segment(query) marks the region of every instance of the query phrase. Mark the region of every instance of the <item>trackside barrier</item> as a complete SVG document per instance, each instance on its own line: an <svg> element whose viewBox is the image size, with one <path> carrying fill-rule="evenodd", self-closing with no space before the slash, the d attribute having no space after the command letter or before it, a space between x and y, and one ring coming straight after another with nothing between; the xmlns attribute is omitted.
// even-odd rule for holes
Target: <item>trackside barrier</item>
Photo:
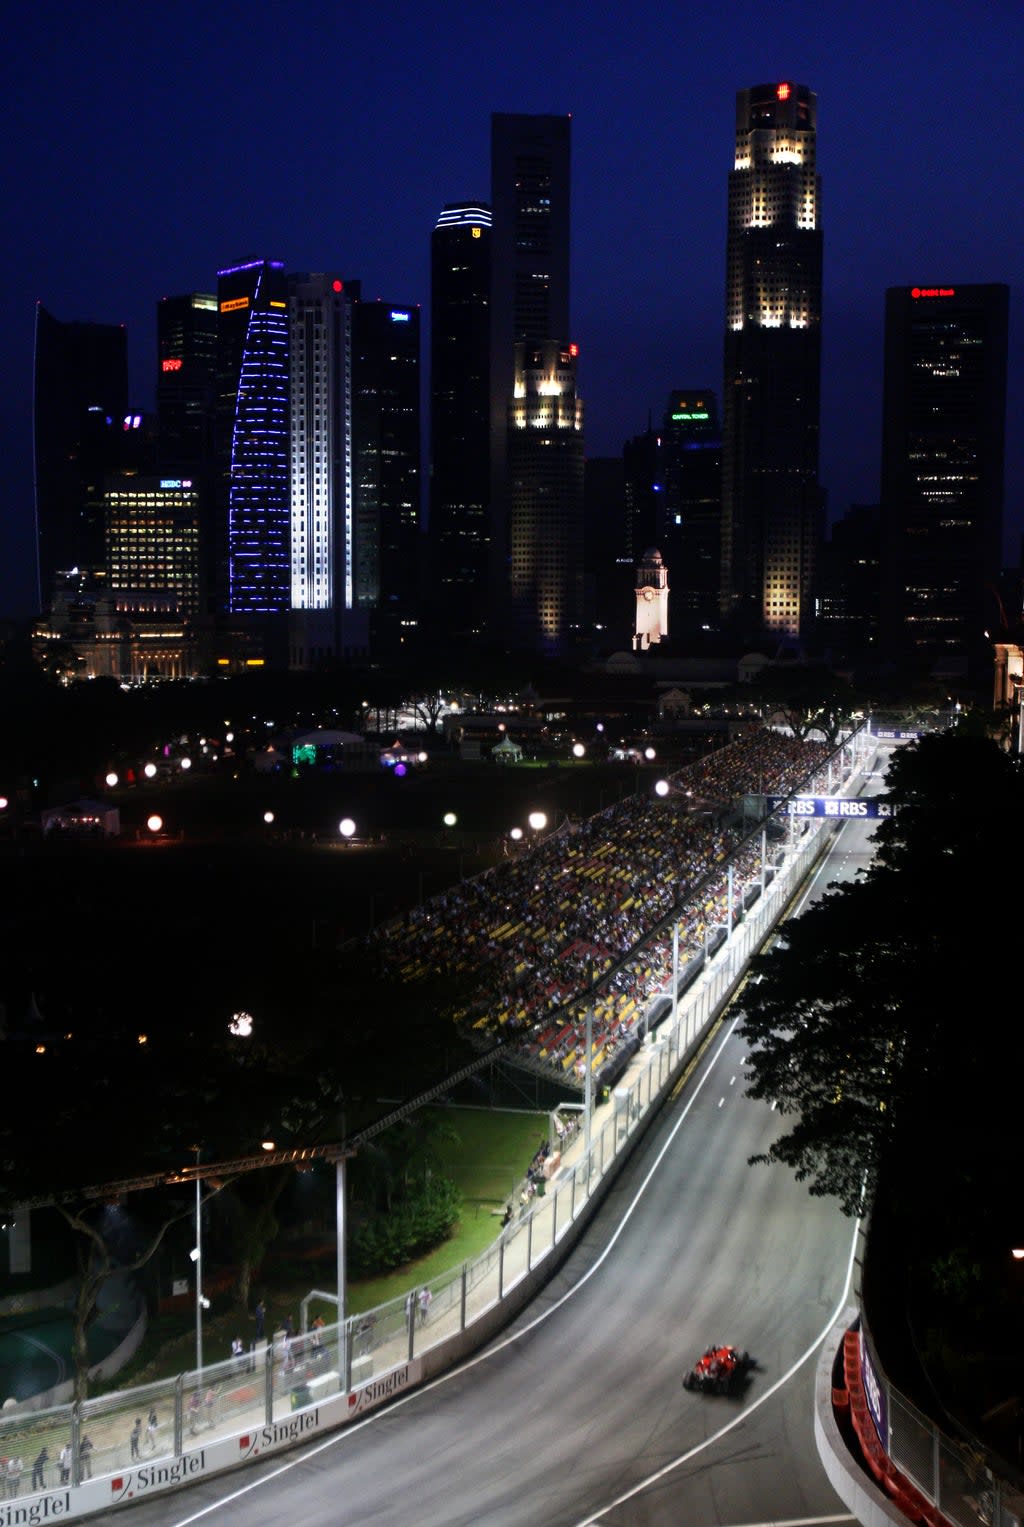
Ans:
<svg viewBox="0 0 1024 1527"><path fill-rule="evenodd" d="M886 1378L863 1318L843 1336L842 1361L853 1428L861 1454L872 1475L906 1518L932 1527L1021 1527L1024 1496L1019 1486L1001 1478L982 1448L948 1436Z"/></svg>
<svg viewBox="0 0 1024 1527"><path fill-rule="evenodd" d="M31 1527L58 1517L81 1517L156 1494L275 1453L367 1413L444 1371L490 1340L526 1304L560 1264L740 980L745 968L826 846L836 822L807 823L758 899L678 1000L677 1010L639 1050L610 1104L593 1115L589 1152L578 1136L558 1172L481 1256L431 1283L427 1299L418 1290L347 1320L344 1331L333 1325L286 1340L281 1336L245 1355L151 1385L37 1413L24 1408L0 1418L0 1454L24 1460L21 1494L0 1503L0 1527ZM30 1474L45 1446L41 1489L29 1490Z"/></svg>

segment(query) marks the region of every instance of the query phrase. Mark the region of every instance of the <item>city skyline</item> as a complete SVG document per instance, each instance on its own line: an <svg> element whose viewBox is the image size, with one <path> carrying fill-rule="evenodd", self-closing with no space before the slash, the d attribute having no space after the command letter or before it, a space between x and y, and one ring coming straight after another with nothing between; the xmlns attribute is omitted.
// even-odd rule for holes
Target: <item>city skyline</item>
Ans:
<svg viewBox="0 0 1024 1527"><path fill-rule="evenodd" d="M816 93L825 226L821 473L830 519L879 495L885 289L899 284L1011 282L1006 524L1013 560L1021 528L1022 448L1013 422L1022 398L1019 281L1022 211L1008 200L999 154L1015 105L1022 36L1017 7L993 6L981 31L951 5L911 6L869 23L836 7L788 11L784 30L747 4L728 20L702 16L666 26L650 7L632 15L628 36L611 7L591 7L532 60L531 5L512 36L466 7L444 15L400 5L386 30L368 16L319 17L326 41L312 60L286 28L283 7L254 18L231 4L215 19L190 4L175 9L189 47L175 55L160 17L119 5L51 37L38 18L20 14L7 64L17 161L11 174L15 268L5 294L9 351L4 409L9 480L0 613L32 614L31 358L35 300L64 321L127 323L132 408L151 408L155 391L156 303L167 294L213 289L217 268L269 251L291 270L335 269L363 281L363 295L415 300L428 317L430 237L444 203L487 195L490 112L573 113L572 340L579 345L579 389L587 404L587 456L617 455L683 375L720 387L725 296L725 208L736 92L766 78L800 80ZM277 48L274 77L250 72L256 52ZM474 58L473 83L463 83L465 58Z"/></svg>

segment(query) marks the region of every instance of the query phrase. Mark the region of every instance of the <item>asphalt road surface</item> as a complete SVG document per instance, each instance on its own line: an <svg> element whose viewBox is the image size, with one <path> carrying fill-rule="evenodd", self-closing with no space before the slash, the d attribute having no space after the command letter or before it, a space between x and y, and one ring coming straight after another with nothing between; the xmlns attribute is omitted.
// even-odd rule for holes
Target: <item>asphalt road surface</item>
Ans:
<svg viewBox="0 0 1024 1527"><path fill-rule="evenodd" d="M744 1096L744 1049L729 1011L687 1084L670 1101L624 1170L597 1218L554 1280L497 1342L453 1373L331 1436L278 1459L129 1508L128 1527L228 1527L299 1523L309 1527L564 1527L756 1527L853 1521L826 1481L813 1441L812 1394L817 1349L847 1299L855 1228L827 1201L812 1199L785 1168L746 1165L781 1128L777 1114ZM743 1396L733 1399L684 1392L684 1372L711 1341L746 1347L759 1361ZM820 895L830 880L848 879L869 859L869 825L846 824L807 896Z"/></svg>

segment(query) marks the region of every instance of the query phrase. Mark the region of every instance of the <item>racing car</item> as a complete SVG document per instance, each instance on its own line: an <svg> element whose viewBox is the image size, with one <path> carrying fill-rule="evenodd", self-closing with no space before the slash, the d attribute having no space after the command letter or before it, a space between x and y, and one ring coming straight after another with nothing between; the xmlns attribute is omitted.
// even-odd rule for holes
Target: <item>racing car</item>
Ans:
<svg viewBox="0 0 1024 1527"><path fill-rule="evenodd" d="M741 1389L748 1374L756 1365L756 1361L744 1350L729 1346L712 1345L704 1352L684 1378L683 1387L688 1390L719 1394L736 1393Z"/></svg>

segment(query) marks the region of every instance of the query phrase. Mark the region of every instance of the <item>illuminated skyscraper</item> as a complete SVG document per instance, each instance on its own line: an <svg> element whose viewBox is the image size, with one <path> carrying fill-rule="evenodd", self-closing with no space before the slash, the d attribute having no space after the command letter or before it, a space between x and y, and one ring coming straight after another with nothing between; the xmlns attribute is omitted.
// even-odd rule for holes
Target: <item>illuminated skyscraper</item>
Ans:
<svg viewBox="0 0 1024 1527"><path fill-rule="evenodd" d="M990 653L983 632L994 631L998 616L997 588L1001 559L1009 291L1003 284L892 288L887 292L882 476L883 628L886 649L924 655Z"/></svg>
<svg viewBox="0 0 1024 1527"><path fill-rule="evenodd" d="M509 406L518 383L515 346L521 342L567 348L570 333L570 116L496 114L492 117L491 168L492 246L490 368L491 460L490 517L491 559L490 606L498 624L508 601L510 565L510 519Z"/></svg>
<svg viewBox="0 0 1024 1527"><path fill-rule="evenodd" d="M737 94L735 166L729 177L723 451L722 557L722 614L740 632L799 636L808 624L823 501L818 481L822 240L819 213L820 184L816 169L816 96L806 86L786 82L756 86Z"/></svg>
<svg viewBox="0 0 1024 1527"><path fill-rule="evenodd" d="M490 496L490 349L491 211L484 203L469 202L446 205L438 219L431 242L431 459L429 528L432 552L432 602L439 625L447 631L463 631L477 625L486 610L490 531L488 511Z"/></svg>
<svg viewBox="0 0 1024 1527"><path fill-rule="evenodd" d="M108 585L113 594L155 594L171 596L167 605L183 617L193 620L198 610L199 491L190 478L148 477L125 473L107 478L105 494L106 516L106 561Z"/></svg>
<svg viewBox="0 0 1024 1527"><path fill-rule="evenodd" d="M290 492L291 512L290 558L291 666L307 667L337 656L343 647L343 614L353 607L353 506L351 368L351 308L340 276L320 273L289 276L291 408Z"/></svg>
<svg viewBox="0 0 1024 1527"><path fill-rule="evenodd" d="M233 615L267 616L286 612L289 606L289 424L290 390L287 286L282 263L259 260L218 271L218 365L217 448L219 479L216 569L220 608Z"/></svg>
<svg viewBox="0 0 1024 1527"><path fill-rule="evenodd" d="M34 369L34 430L36 519L40 609L50 601L57 575L77 567L82 575L103 574L104 564L104 476L118 468L124 456L123 436L128 400L126 329L121 325L60 321L39 304L36 310Z"/></svg>
<svg viewBox="0 0 1024 1527"><path fill-rule="evenodd" d="M508 411L509 522L510 586L513 638L520 644L548 655L558 655L568 648L583 625L584 559L583 528L583 405L575 393L575 348L550 341L542 345L519 343L515 349L514 396Z"/></svg>

